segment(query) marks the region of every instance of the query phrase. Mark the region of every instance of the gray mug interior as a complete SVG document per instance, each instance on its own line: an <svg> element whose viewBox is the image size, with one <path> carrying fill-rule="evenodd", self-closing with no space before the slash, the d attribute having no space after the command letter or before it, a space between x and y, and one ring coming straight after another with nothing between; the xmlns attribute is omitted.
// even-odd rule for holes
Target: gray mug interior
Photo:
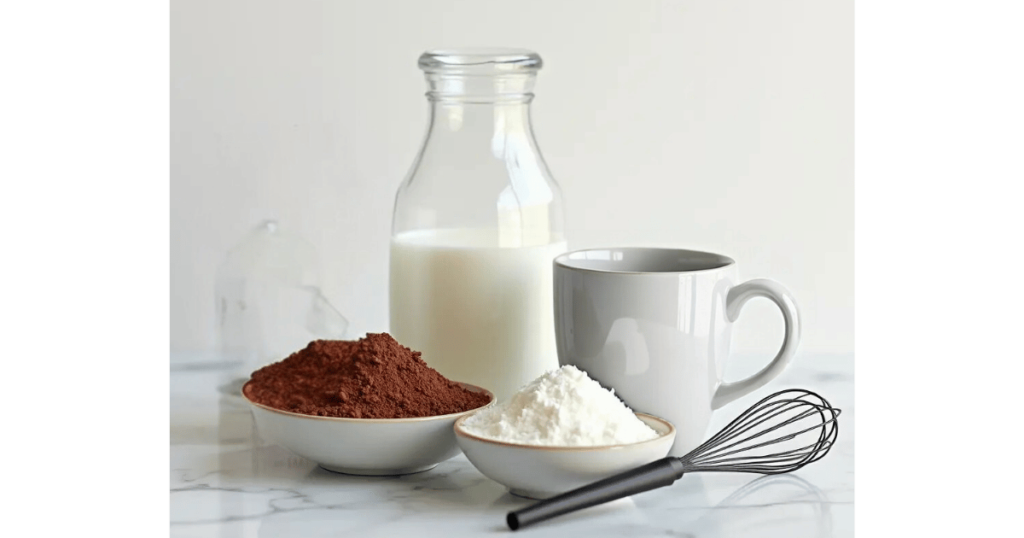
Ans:
<svg viewBox="0 0 1024 538"><path fill-rule="evenodd" d="M638 247L622 247L581 250L563 254L555 258L555 264L567 268L603 272L628 273L678 273L714 270L736 263L730 258L719 254L697 251L678 249Z"/></svg>

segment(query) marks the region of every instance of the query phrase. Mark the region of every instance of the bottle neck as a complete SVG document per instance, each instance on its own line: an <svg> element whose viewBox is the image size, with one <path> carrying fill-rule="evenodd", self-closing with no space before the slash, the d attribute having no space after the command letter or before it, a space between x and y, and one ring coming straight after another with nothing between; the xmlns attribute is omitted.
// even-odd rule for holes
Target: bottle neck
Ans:
<svg viewBox="0 0 1024 538"><path fill-rule="evenodd" d="M426 94L431 105L430 129L427 142L435 148L439 146L458 147L459 151L487 151L499 158L521 153L535 147L530 120L530 104L533 98L532 90L535 76L519 74L492 76L476 76L427 74L429 90Z"/></svg>
<svg viewBox="0 0 1024 538"><path fill-rule="evenodd" d="M458 103L467 105L474 104L494 105L499 104L527 104L532 101L535 73L523 73L480 75L455 74L434 72L426 74L428 86L427 98L432 102Z"/></svg>

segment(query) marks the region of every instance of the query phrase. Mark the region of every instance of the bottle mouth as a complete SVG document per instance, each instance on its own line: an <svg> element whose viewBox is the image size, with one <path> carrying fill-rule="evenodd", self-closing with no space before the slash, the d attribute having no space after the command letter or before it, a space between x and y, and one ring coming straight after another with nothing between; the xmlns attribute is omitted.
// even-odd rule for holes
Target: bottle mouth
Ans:
<svg viewBox="0 0 1024 538"><path fill-rule="evenodd" d="M533 74L542 67L543 62L539 54L531 50L514 48L459 48L457 49L437 49L424 52L419 58L418 65L425 73L463 75Z"/></svg>

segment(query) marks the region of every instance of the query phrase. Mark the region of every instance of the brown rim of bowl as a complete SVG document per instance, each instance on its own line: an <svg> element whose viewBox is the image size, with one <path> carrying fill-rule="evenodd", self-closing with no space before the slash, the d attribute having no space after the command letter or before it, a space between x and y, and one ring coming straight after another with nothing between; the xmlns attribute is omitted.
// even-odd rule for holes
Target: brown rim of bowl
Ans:
<svg viewBox="0 0 1024 538"><path fill-rule="evenodd" d="M470 413L489 407L495 403L495 397L493 393L484 388L466 383L455 382L459 385L473 392L483 393L489 396L489 400L485 405L462 412L443 415L437 415L422 417L413 417L382 419L378 418L327 417L298 413L279 409L255 402L248 398L244 391L252 380L245 382L241 390L241 395L247 402L256 407L279 414L307 419L315 419L338 422L363 423L385 423L392 424L406 422L420 422L455 417Z"/></svg>
<svg viewBox="0 0 1024 538"><path fill-rule="evenodd" d="M582 446L558 446L522 444L505 442L478 436L467 432L462 429L462 423L468 416L459 418L454 425L455 436L462 436L485 443L509 447L556 451L584 451L614 449L621 449L638 446L648 443L652 443L661 440L666 437L675 434L675 427L667 420L649 414L634 412L637 417L645 417L668 427L667 431L655 438L634 443L610 445Z"/></svg>

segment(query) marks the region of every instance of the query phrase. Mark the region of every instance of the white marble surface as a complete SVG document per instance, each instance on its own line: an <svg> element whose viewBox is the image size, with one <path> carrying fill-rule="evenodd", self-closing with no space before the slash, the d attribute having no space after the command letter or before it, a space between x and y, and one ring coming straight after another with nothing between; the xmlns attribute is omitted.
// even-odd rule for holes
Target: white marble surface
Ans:
<svg viewBox="0 0 1024 538"><path fill-rule="evenodd" d="M172 356L170 436L170 535L188 537L453 536L511 533L504 524L505 513L531 502L509 495L502 486L484 477L461 455L427 472L399 477L377 478L347 476L324 471L311 462L261 440L245 403L234 394L228 373L191 363L188 357ZM718 411L710 428L716 429L761 397L779 388L800 387L817 391L843 410L838 443L826 458L794 473L769 477L744 474L691 474L670 486L516 531L534 537L552 536L801 537L844 537L853 535L854 408L852 355L798 355L786 373L766 387ZM726 374L731 379L750 373L766 360L762 357L735 357Z"/></svg>

